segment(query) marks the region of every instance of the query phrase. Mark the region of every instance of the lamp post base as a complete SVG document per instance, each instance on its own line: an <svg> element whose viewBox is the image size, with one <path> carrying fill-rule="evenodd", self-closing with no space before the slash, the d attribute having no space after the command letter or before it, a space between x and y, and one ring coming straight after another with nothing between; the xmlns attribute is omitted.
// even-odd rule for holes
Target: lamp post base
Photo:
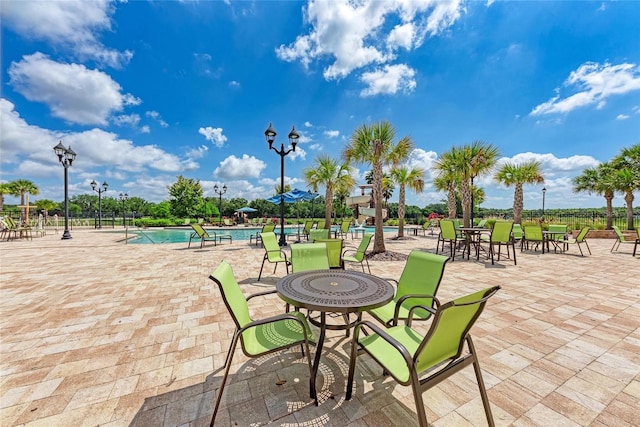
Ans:
<svg viewBox="0 0 640 427"><path fill-rule="evenodd" d="M71 236L69 231L67 230L66 229L61 238L61 240L73 239L72 238L72 236Z"/></svg>

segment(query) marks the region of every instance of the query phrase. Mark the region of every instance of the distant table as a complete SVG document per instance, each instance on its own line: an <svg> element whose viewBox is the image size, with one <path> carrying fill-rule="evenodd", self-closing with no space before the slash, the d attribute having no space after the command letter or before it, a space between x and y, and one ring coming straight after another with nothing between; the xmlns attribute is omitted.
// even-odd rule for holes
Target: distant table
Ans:
<svg viewBox="0 0 640 427"><path fill-rule="evenodd" d="M423 229L423 227L417 226L405 226L404 228L412 232L414 236L417 236L419 230Z"/></svg>
<svg viewBox="0 0 640 427"><path fill-rule="evenodd" d="M461 227L455 229L462 232L466 236L467 252L467 259L471 258L470 257L470 247L472 242L476 247L476 258L479 259L479 243L480 245L479 237L482 232L491 233L492 230L490 228L472 227Z"/></svg>
<svg viewBox="0 0 640 427"><path fill-rule="evenodd" d="M542 232L543 236L542 249L542 254L546 253L545 252L545 245L548 253L550 251L549 248L549 242L554 240L554 236L561 235L561 236L565 236L566 235L566 231L553 231L543 230Z"/></svg>
<svg viewBox="0 0 640 427"><path fill-rule="evenodd" d="M320 334L316 347L312 374L310 380L310 394L318 406L317 394L315 385L326 329L343 329L350 328L354 323L348 323L344 325L326 325L326 312L333 312L345 314L357 313L359 321L363 312L381 306L392 300L394 295L394 288L388 281L372 275L356 271L332 270L315 270L290 274L283 277L276 283L276 289L280 297L286 302L294 306L320 312L320 321L313 323L320 327Z"/></svg>

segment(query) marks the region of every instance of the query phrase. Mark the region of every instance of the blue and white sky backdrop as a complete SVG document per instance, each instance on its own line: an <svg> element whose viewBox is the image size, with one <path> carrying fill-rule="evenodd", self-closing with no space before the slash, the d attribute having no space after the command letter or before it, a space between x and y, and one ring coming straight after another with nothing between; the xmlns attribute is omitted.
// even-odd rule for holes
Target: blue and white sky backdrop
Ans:
<svg viewBox="0 0 640 427"><path fill-rule="evenodd" d="M332 1L4 1L0 1L2 48L2 90L0 102L0 180L30 179L41 189L37 198L63 200L63 170L51 148L60 141L78 153L70 172L70 195L91 193L90 181L109 182L108 197L123 192L155 202L167 199L167 187L180 175L201 180L206 195L213 196L213 184L228 185L225 197L268 198L280 180L279 156L268 150L263 133L271 121L278 134L276 145L286 142L293 124L302 136L296 151L285 158L286 183L305 190L301 171L323 153L337 158L354 130L363 124L386 120L396 126L398 138L409 135L417 146L409 161L428 170L423 194L408 193L408 203L421 206L443 200L445 195L433 190L431 165L446 150L478 139L499 146L503 161L540 160L546 180L546 207L603 207L603 197L572 194L570 179L640 140L640 1L499 1L477 2L430 0ZM488 194L484 207L512 207L513 191L496 184L488 177L478 180ZM541 208L542 185L525 186L525 209ZM614 205L624 206L623 198L617 194ZM367 169L357 169L359 183Z"/></svg>

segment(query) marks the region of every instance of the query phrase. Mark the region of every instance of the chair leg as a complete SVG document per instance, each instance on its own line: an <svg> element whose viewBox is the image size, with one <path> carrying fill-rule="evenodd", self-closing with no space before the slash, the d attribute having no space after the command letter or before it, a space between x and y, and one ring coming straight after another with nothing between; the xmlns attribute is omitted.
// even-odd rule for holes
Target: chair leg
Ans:
<svg viewBox="0 0 640 427"><path fill-rule="evenodd" d="M222 394L224 389L229 372L230 371L231 363L239 335L239 333L235 332L233 337L229 352L231 352L227 356L225 371L222 382L219 389L212 417L210 424L210 427L214 427L215 420L221 401Z"/></svg>
<svg viewBox="0 0 640 427"><path fill-rule="evenodd" d="M262 273L265 261L266 261L266 257L264 258L263 259L259 275L258 280L259 281L261 277L261 273Z"/></svg>
<svg viewBox="0 0 640 427"><path fill-rule="evenodd" d="M515 241L512 242L513 246L512 249L513 251L514 265L517 265L516 256L516 250Z"/></svg>
<svg viewBox="0 0 640 427"><path fill-rule="evenodd" d="M586 246L590 255L591 255L591 252L588 244L586 240L583 240L583 244L584 242Z"/></svg>
<svg viewBox="0 0 640 427"><path fill-rule="evenodd" d="M370 275L371 273L370 268L367 258L366 260L366 255L364 259L367 265L367 268ZM364 270L363 271L364 273Z"/></svg>
<svg viewBox="0 0 640 427"><path fill-rule="evenodd" d="M467 336L467 344L469 348L470 352L473 356L473 364L474 370L479 388L487 420L490 427L495 427L495 425L485 385L483 379L480 367L476 352L470 336Z"/></svg>
<svg viewBox="0 0 640 427"><path fill-rule="evenodd" d="M422 390L418 376L414 369L412 369L410 374L411 380L411 385L414 397L415 404L418 417L418 422L420 427L428 427L428 423L425 410L424 403L422 399Z"/></svg>

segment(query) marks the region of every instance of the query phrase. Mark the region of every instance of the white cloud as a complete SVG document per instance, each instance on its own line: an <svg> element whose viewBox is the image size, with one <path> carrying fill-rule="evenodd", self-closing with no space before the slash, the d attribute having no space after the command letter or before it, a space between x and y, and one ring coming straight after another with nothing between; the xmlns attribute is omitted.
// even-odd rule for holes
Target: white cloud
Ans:
<svg viewBox="0 0 640 427"><path fill-rule="evenodd" d="M120 85L109 76L101 71L87 69L84 65L60 63L50 60L48 56L38 52L31 55L24 56L20 62L13 62L9 68L10 84L15 90L31 101L44 103L51 109L52 115L70 122L85 125L106 125L109 116L115 112L122 111L125 106L132 105L137 105L141 103L139 99L129 94L122 94Z"/></svg>
<svg viewBox="0 0 640 427"><path fill-rule="evenodd" d="M219 148L224 146L224 144L227 140L227 137L222 134L223 130L222 128L217 128L208 127L204 128L199 128L198 133L204 135L207 140L213 142L215 146Z"/></svg>
<svg viewBox="0 0 640 427"><path fill-rule="evenodd" d="M347 0L317 1L311 0L306 8L304 17L311 28L308 34L299 35L293 43L279 46L275 51L279 58L287 62L300 61L306 69L315 61L328 59L332 62L322 71L326 81L344 78L354 71L367 67L386 64L395 59L395 50L399 48L410 49L419 47L423 42L425 35L436 36L454 23L460 16L462 6L459 0L448 1L426 0L351 1ZM400 21L386 36L381 30L387 22ZM404 85L387 85L387 89L406 90ZM373 90L369 82L371 94L388 92Z"/></svg>
<svg viewBox="0 0 640 427"><path fill-rule="evenodd" d="M7 1L3 2L0 11L4 25L10 28L22 37L33 40L46 42L57 49L62 49L72 53L81 61L92 59L99 63L118 68L128 63L133 56L132 52L128 50L121 52L112 49L108 49L98 40L98 33L105 31L112 31L111 18L115 10L111 1L105 0L94 0L90 1L76 0L54 1Z"/></svg>
<svg viewBox="0 0 640 427"><path fill-rule="evenodd" d="M123 115L115 116L112 120L113 123L119 126L130 126L136 128L140 121L140 116L137 114L131 114L129 115Z"/></svg>
<svg viewBox="0 0 640 427"><path fill-rule="evenodd" d="M619 114L616 118L616 120L625 120L630 118L630 116L628 115L623 114Z"/></svg>
<svg viewBox="0 0 640 427"><path fill-rule="evenodd" d="M208 152L208 148L206 145L202 145L199 147L188 150L186 154L187 158L194 159L198 159L204 157L204 155Z"/></svg>
<svg viewBox="0 0 640 427"><path fill-rule="evenodd" d="M598 109L602 108L605 104L607 99L612 96L625 94L634 91L640 90L640 67L635 64L624 63L617 65L606 63L602 65L594 62L587 62L571 73L563 85L576 92L564 98L561 98L560 89L556 89L557 94L546 102L536 106L529 114L533 116L545 114L567 113L575 109L595 104Z"/></svg>
<svg viewBox="0 0 640 427"><path fill-rule="evenodd" d="M235 81L230 81L228 86L234 89L238 89L242 86L241 85L239 82Z"/></svg>
<svg viewBox="0 0 640 427"><path fill-rule="evenodd" d="M363 73L360 80L368 86L361 91L360 95L364 97L382 94L394 94L400 91L408 93L412 92L416 86L416 82L414 78L415 74L414 70L404 64L399 64L395 65L386 65L382 68L376 69L375 71Z"/></svg>
<svg viewBox="0 0 640 427"><path fill-rule="evenodd" d="M161 127L167 128L169 125L165 122L157 111L147 111L144 116L151 118L155 120L159 123Z"/></svg>
<svg viewBox="0 0 640 427"><path fill-rule="evenodd" d="M313 127L312 123L308 121L307 120L304 124L305 127Z"/></svg>
<svg viewBox="0 0 640 427"><path fill-rule="evenodd" d="M328 130L323 132L324 135L329 138L335 138L339 136L340 134L341 133L337 130Z"/></svg>
<svg viewBox="0 0 640 427"><path fill-rule="evenodd" d="M232 155L220 162L220 166L214 170L213 174L216 178L223 179L227 179L258 178L263 170L267 167L265 162L247 154L243 154L241 158Z"/></svg>

